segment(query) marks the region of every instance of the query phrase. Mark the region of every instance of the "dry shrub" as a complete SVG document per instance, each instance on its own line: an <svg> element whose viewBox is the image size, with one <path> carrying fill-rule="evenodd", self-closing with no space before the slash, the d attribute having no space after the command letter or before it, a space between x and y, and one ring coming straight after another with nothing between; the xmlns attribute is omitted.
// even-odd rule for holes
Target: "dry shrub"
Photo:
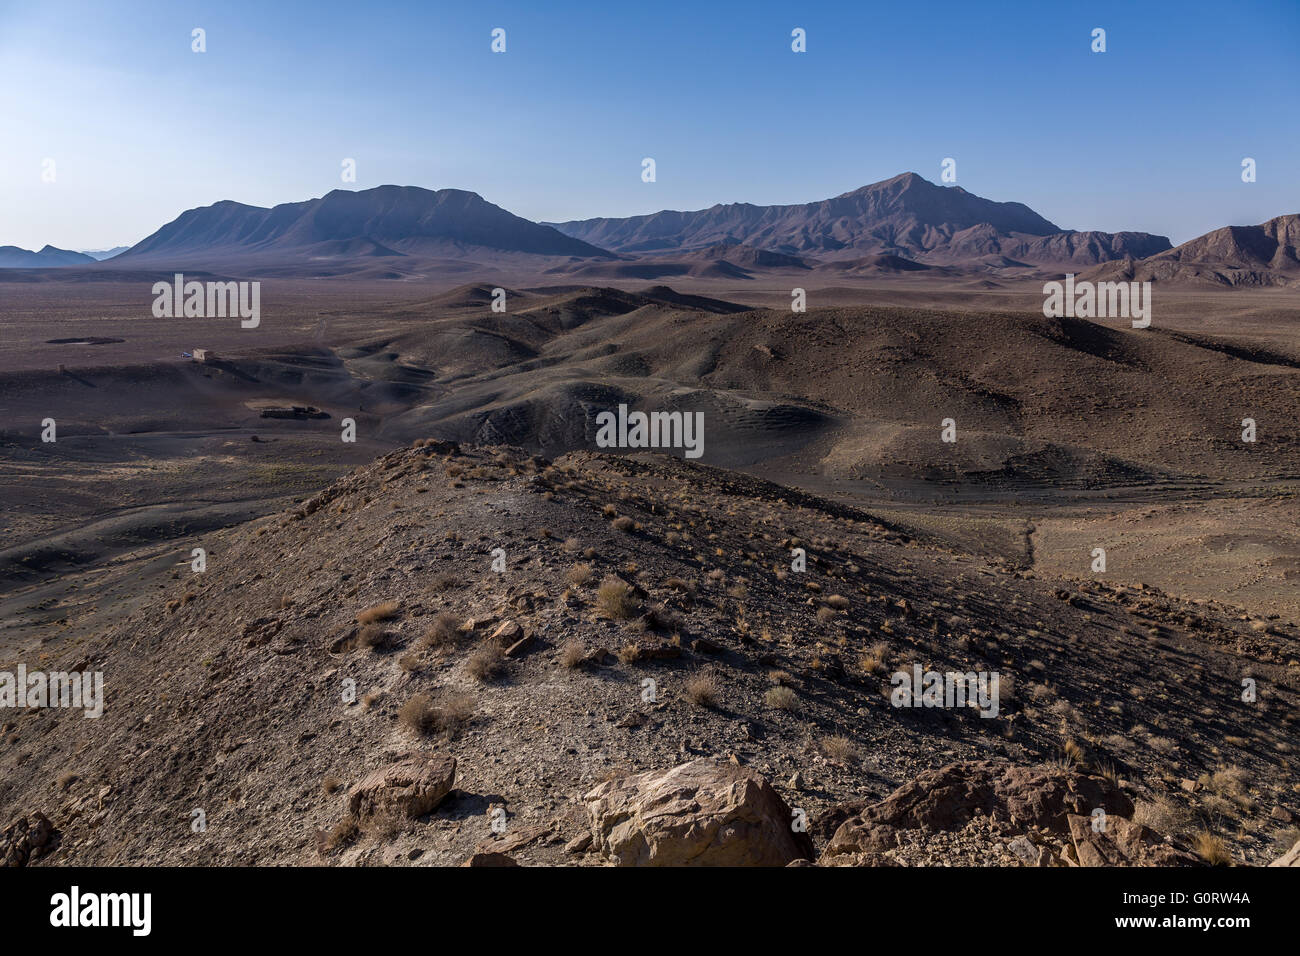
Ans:
<svg viewBox="0 0 1300 956"><path fill-rule="evenodd" d="M422 646L428 648L443 648L454 646L460 638L460 630L461 621L457 616L448 612L442 612L437 615L426 629L420 640Z"/></svg>
<svg viewBox="0 0 1300 956"><path fill-rule="evenodd" d="M851 740L844 736L832 736L821 740L821 750L828 758L843 764L851 764L856 762L857 758L856 748Z"/></svg>
<svg viewBox="0 0 1300 956"><path fill-rule="evenodd" d="M799 707L798 697L792 689L784 686L777 686L768 689L763 698L768 707L794 713Z"/></svg>
<svg viewBox="0 0 1300 956"><path fill-rule="evenodd" d="M322 781L322 790L327 794L334 794L343 786L343 782L339 777L332 775L327 775Z"/></svg>
<svg viewBox="0 0 1300 956"><path fill-rule="evenodd" d="M367 624L360 629L356 639L358 646L374 649L382 648L388 641L389 635L386 629L378 624Z"/></svg>
<svg viewBox="0 0 1300 956"><path fill-rule="evenodd" d="M398 717L403 726L418 735L439 732L453 733L461 728L473 715L476 709L476 701L471 695L454 693L444 694L436 704L426 694L418 693L411 698L399 709Z"/></svg>
<svg viewBox="0 0 1300 956"><path fill-rule="evenodd" d="M583 586L589 583L592 579L594 575L594 570L591 564L587 563L579 563L570 568L566 575L566 579L569 584L575 586Z"/></svg>
<svg viewBox="0 0 1300 956"><path fill-rule="evenodd" d="M577 668L586 659L587 648L581 641L574 639L565 642L561 648L560 659L563 666L568 669Z"/></svg>
<svg viewBox="0 0 1300 956"><path fill-rule="evenodd" d="M616 577L611 576L604 579L598 588L596 604L600 611L609 617L618 620L625 620L634 617L637 612L637 603L631 587L627 583Z"/></svg>
<svg viewBox="0 0 1300 956"><path fill-rule="evenodd" d="M435 712L431 701L427 694L419 693L412 697L402 705L398 712L398 720L406 728L417 734L424 734L433 729Z"/></svg>
<svg viewBox="0 0 1300 956"><path fill-rule="evenodd" d="M688 700L700 707L711 708L715 706L720 692L720 683L715 672L706 670L693 675L688 681L685 688L685 693Z"/></svg>
<svg viewBox="0 0 1300 956"><path fill-rule="evenodd" d="M630 532L636 529L636 522L631 518L627 516L620 516L612 521L611 524L614 529L625 532Z"/></svg>
<svg viewBox="0 0 1300 956"><path fill-rule="evenodd" d="M843 595L833 594L824 599L827 606L839 611L847 611L850 606L849 599Z"/></svg>
<svg viewBox="0 0 1300 956"><path fill-rule="evenodd" d="M357 622L364 625L393 619L397 616L401 603L397 601L387 601L359 612L356 617Z"/></svg>
<svg viewBox="0 0 1300 956"><path fill-rule="evenodd" d="M496 642L486 642L473 651L466 661L466 671L478 682L485 683L497 676L504 670L505 660L503 649Z"/></svg>
<svg viewBox="0 0 1300 956"><path fill-rule="evenodd" d="M354 841L360 834L360 828L356 819L351 816L347 816L335 825L326 836L323 844L326 851L332 851Z"/></svg>

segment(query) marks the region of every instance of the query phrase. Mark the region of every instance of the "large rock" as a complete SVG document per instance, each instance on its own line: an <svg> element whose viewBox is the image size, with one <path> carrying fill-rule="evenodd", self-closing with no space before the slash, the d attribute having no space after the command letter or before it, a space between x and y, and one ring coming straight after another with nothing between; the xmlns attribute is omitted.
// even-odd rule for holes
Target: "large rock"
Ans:
<svg viewBox="0 0 1300 956"><path fill-rule="evenodd" d="M1069 833L1068 815L1090 816L1097 807L1114 817L1130 817L1134 811L1132 801L1107 779L1051 765L1024 766L998 760L963 761L922 773L878 803L866 806L840 823L823 854L824 861L844 854L870 861L898 844L898 830L952 831L961 829L977 817L984 817L1005 833L1018 833L1035 826L1064 834Z"/></svg>
<svg viewBox="0 0 1300 956"><path fill-rule="evenodd" d="M404 755L396 762L372 771L349 791L349 810L355 817L364 818L376 815L390 815L413 818L432 812L453 788L457 763L453 757L414 753Z"/></svg>
<svg viewBox="0 0 1300 956"><path fill-rule="evenodd" d="M1202 866L1202 861L1192 854L1166 844L1159 835L1147 827L1122 817L1108 815L1101 830L1094 827L1092 818L1070 814L1067 819L1078 865L1084 867L1143 866Z"/></svg>
<svg viewBox="0 0 1300 956"><path fill-rule="evenodd" d="M1300 867L1300 841L1298 841L1287 853L1268 864L1271 867Z"/></svg>
<svg viewBox="0 0 1300 956"><path fill-rule="evenodd" d="M765 779L743 768L704 758L666 770L643 773L605 783L585 795L592 822L594 850L622 866L784 866L796 859L811 859L813 844L806 833L793 831L793 812Z"/></svg>

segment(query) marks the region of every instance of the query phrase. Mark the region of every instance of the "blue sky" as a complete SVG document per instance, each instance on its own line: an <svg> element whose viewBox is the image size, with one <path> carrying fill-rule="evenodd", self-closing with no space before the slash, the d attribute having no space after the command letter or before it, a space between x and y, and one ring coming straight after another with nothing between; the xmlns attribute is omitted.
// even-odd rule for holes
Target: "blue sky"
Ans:
<svg viewBox="0 0 1300 956"><path fill-rule="evenodd" d="M0 2L0 246L95 248L135 242L188 208L227 198L262 206L386 183L465 188L530 219L555 220L705 207L716 202L792 203L822 199L910 169L937 183L943 158L957 159L957 184L991 199L1022 201L1064 228L1155 231L1180 242L1222 225L1253 223L1300 209L1300 0L1033 2L605 2L346 3L332 2ZM1258 162L1258 182L1242 184L1239 164L1247 155ZM657 160L657 183L642 183L640 163L647 155ZM507 53L491 53L492 28L507 30ZM356 158L357 184L340 182L340 163ZM1107 53L1090 52L1094 27L1107 30ZM805 28L808 52L791 52L790 31ZM207 53L190 52L194 27L206 29ZM40 179L46 158L55 160L55 182Z"/></svg>

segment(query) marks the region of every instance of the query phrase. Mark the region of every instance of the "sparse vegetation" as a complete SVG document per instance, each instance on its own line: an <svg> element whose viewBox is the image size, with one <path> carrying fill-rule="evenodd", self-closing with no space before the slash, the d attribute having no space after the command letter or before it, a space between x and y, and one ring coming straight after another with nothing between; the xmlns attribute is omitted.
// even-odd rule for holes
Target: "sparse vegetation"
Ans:
<svg viewBox="0 0 1300 956"><path fill-rule="evenodd" d="M696 705L705 708L712 708L717 704L720 688L720 683L715 673L709 669L695 674L686 682L685 691L687 699Z"/></svg>
<svg viewBox="0 0 1300 956"><path fill-rule="evenodd" d="M616 577L610 576L603 580L597 591L596 602L598 609L607 616L616 620L625 620L636 616L638 608L632 589L627 583Z"/></svg>
<svg viewBox="0 0 1300 956"><path fill-rule="evenodd" d="M485 642L472 652L465 662L466 672L478 682L485 683L499 676L505 670L505 659L503 650L496 642Z"/></svg>
<svg viewBox="0 0 1300 956"><path fill-rule="evenodd" d="M586 659L587 649L584 643L578 640L570 639L563 644L560 651L560 662L567 669L573 669L577 667Z"/></svg>
<svg viewBox="0 0 1300 956"><path fill-rule="evenodd" d="M358 613L355 618L359 624L367 625L379 622L391 620L398 616L400 605L399 601L387 601L368 608Z"/></svg>
<svg viewBox="0 0 1300 956"><path fill-rule="evenodd" d="M594 575L594 569L592 565L588 563L580 563L572 566L566 574L566 579L569 584L576 587L584 586L591 582Z"/></svg>
<svg viewBox="0 0 1300 956"><path fill-rule="evenodd" d="M457 616L448 612L442 612L437 615L425 630L420 641L421 646L432 649L444 649L455 645L460 638L460 631L461 621Z"/></svg>
<svg viewBox="0 0 1300 956"><path fill-rule="evenodd" d="M1222 839L1206 830L1197 832L1193 840L1193 850L1205 862L1213 866L1231 866L1233 861L1231 853Z"/></svg>
<svg viewBox="0 0 1300 956"><path fill-rule="evenodd" d="M789 712L793 712L799 709L799 700L797 694L787 686L775 686L765 691L764 700L768 707Z"/></svg>

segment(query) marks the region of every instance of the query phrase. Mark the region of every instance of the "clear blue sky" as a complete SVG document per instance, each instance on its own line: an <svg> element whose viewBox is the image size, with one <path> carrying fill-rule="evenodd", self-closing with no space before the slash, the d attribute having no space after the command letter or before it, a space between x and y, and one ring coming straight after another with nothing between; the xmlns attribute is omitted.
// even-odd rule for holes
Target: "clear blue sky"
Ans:
<svg viewBox="0 0 1300 956"><path fill-rule="evenodd" d="M958 184L990 199L1023 201L1064 228L1151 231L1182 241L1221 225L1252 223L1300 209L1300 0L1177 0L949 2L540 2L131 2L0 2L0 244L94 248L136 242L185 209L227 198L259 205L306 199L338 187L344 157L358 162L357 189L387 183L467 188L523 217L551 220L699 208L718 202L791 203L825 198L911 169L936 182L944 156L957 159ZM658 182L641 183L639 162L647 155L658 161ZM1239 165L1246 155L1258 161L1258 182L1242 184ZM790 52L792 28L807 29L808 53ZM507 53L489 51L493 27L507 29ZM1090 52L1092 28L1107 29L1107 53ZM207 30L207 53L190 52L192 28ZM55 159L56 183L40 181L45 158Z"/></svg>

